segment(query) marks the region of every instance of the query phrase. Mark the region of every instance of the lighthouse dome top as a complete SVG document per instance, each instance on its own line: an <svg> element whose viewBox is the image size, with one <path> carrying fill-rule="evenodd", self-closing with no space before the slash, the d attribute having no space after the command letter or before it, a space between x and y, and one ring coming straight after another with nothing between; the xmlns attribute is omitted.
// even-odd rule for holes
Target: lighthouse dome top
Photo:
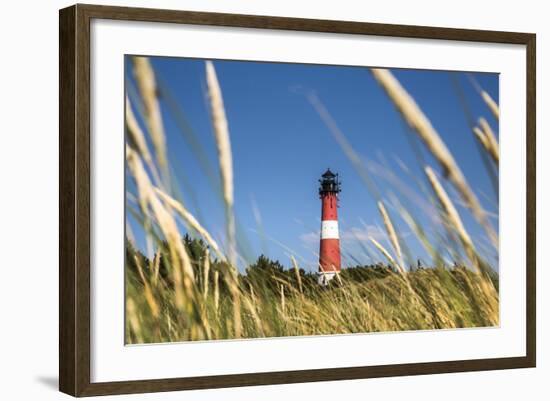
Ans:
<svg viewBox="0 0 550 401"><path fill-rule="evenodd" d="M337 194L341 191L340 182L337 174L333 173L330 169L326 169L328 170L322 175L322 179L319 180L320 183L319 194L321 196L332 193L333 194Z"/></svg>

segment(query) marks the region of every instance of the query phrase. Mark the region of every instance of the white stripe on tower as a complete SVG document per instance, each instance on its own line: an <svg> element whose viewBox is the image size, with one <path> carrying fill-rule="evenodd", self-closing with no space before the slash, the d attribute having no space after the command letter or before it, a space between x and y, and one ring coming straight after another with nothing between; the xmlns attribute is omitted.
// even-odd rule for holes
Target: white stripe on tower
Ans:
<svg viewBox="0 0 550 401"><path fill-rule="evenodd" d="M321 239L339 239L338 221L336 220L324 220L323 222L322 220L321 235Z"/></svg>

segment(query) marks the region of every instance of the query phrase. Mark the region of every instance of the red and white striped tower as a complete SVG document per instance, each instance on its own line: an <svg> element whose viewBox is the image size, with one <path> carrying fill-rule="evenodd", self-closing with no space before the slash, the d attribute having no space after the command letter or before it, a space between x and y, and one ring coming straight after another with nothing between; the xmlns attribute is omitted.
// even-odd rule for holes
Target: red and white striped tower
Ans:
<svg viewBox="0 0 550 401"><path fill-rule="evenodd" d="M319 195L322 201L322 209L319 263L319 284L326 285L341 269L341 264L340 247L337 210L338 206L338 194L341 190L338 175L333 173L328 168L320 180Z"/></svg>

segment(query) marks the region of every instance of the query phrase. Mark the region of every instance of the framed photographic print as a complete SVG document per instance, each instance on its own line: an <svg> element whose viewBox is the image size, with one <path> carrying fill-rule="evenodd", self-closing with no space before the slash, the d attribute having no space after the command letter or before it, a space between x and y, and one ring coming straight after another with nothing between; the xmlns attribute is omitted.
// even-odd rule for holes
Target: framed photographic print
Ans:
<svg viewBox="0 0 550 401"><path fill-rule="evenodd" d="M60 391L76 396L162 391L535 367L535 34L83 5L60 10Z"/></svg>

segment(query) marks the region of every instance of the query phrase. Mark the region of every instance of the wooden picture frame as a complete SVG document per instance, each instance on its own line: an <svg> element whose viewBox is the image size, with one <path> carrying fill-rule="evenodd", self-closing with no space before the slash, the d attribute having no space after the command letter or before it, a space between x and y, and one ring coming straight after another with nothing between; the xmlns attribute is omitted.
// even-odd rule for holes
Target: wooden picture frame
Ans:
<svg viewBox="0 0 550 401"><path fill-rule="evenodd" d="M62 392L75 396L87 396L259 385L356 379L397 376L534 367L536 362L536 275L535 271L536 233L535 123L536 119L535 98L536 38L534 34L382 24L244 15L86 5L76 5L61 10L59 20L60 33L59 106L60 137L59 192L59 226L60 279L59 308L60 317L59 334L59 387ZM111 382L92 383L90 379L90 268L90 207L90 20L101 19L267 29L431 39L517 44L526 46L527 98L527 160L526 295L526 356L514 357L389 365L272 372Z"/></svg>

